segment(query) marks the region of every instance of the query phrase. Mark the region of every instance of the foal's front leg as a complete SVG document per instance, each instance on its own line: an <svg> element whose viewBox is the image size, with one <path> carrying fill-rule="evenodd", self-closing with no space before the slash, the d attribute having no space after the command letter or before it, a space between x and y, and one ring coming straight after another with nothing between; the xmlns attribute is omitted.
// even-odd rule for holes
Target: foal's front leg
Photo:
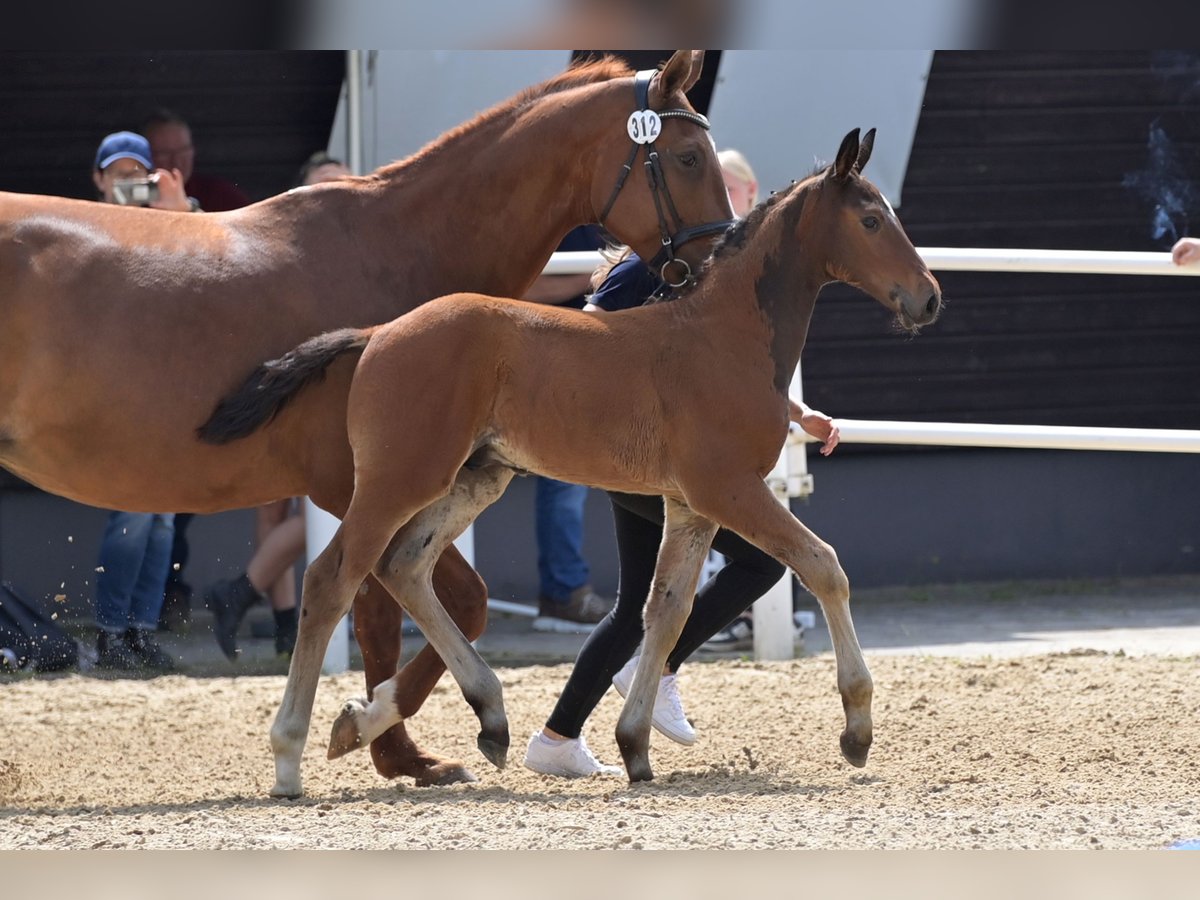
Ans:
<svg viewBox="0 0 1200 900"><path fill-rule="evenodd" d="M682 630L693 604L698 578L717 528L714 523L696 514L684 504L666 498L664 530L651 591L644 611L645 637L634 681L618 721L616 736L630 782L650 780L653 776L649 760L649 743L653 708L663 668Z"/></svg>
<svg viewBox="0 0 1200 900"><path fill-rule="evenodd" d="M849 606L849 583L833 548L814 534L777 500L763 481L756 479L733 481L712 476L704 481L706 485L723 485L719 492L705 488L689 494L688 499L725 528L735 532L791 569L818 601L830 630L837 667L837 680L846 718L846 727L840 738L841 752L846 761L857 767L865 766L873 737L871 708L873 683L854 629Z"/></svg>
<svg viewBox="0 0 1200 900"><path fill-rule="evenodd" d="M271 730L271 741L275 760L276 782L270 793L276 797L299 797L302 793L300 766L303 749L306 741L322 660L334 628L350 608L356 591L383 547L372 548L359 542L346 542L344 523L325 549L306 570L298 632L283 699Z"/></svg>

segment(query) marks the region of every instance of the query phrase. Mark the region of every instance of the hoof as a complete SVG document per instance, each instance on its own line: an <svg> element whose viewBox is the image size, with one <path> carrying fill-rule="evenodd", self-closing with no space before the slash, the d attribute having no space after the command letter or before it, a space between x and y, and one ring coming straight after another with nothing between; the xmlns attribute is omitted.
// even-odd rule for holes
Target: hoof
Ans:
<svg viewBox="0 0 1200 900"><path fill-rule="evenodd" d="M630 783L653 780L653 772L650 764L648 743L632 741L628 742L618 740L618 744Z"/></svg>
<svg viewBox="0 0 1200 900"><path fill-rule="evenodd" d="M852 737L847 733L843 733L840 738L840 749L845 760L853 766L861 768L866 765L871 744L870 738L865 743Z"/></svg>
<svg viewBox="0 0 1200 900"><path fill-rule="evenodd" d="M348 701L344 704L333 724L326 758L331 760L341 757L363 746L361 731L358 723L359 717L364 711L365 701L356 698Z"/></svg>
<svg viewBox="0 0 1200 900"><path fill-rule="evenodd" d="M477 739L477 745L481 753L498 769L502 769L506 767L509 742L506 734L502 740L487 737L481 732Z"/></svg>
<svg viewBox="0 0 1200 900"><path fill-rule="evenodd" d="M277 782L270 791L270 797L274 799L297 799L303 796L302 788L299 784L291 785L284 784Z"/></svg>
<svg viewBox="0 0 1200 900"><path fill-rule="evenodd" d="M432 767L413 779L417 787L445 786L458 783L473 783L479 779L461 763L456 761L448 761Z"/></svg>

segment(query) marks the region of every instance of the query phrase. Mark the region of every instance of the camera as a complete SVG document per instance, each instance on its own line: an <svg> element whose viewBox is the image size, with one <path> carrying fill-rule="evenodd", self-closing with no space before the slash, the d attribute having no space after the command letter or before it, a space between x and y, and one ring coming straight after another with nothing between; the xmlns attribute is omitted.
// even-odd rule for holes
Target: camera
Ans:
<svg viewBox="0 0 1200 900"><path fill-rule="evenodd" d="M122 205L147 206L151 202L159 199L159 187L157 180L145 179L137 179L133 180L120 180L113 182L113 198L116 203Z"/></svg>

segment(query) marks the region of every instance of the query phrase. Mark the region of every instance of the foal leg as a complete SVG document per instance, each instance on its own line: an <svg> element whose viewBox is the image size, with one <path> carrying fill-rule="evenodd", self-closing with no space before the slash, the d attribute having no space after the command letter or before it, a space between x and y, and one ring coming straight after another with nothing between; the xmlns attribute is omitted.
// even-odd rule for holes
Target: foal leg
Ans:
<svg viewBox="0 0 1200 900"><path fill-rule="evenodd" d="M402 607L372 575L355 598L354 615L355 635L362 653L369 699L375 686L396 675L396 706L405 720L417 713L447 667L431 645L427 644L398 671ZM417 786L444 785L478 780L461 760L441 756L420 747L408 733L409 723L402 720L370 743L371 756L377 772L385 778L412 777ZM483 633L487 617L487 588L483 581L452 544L439 558L433 572L433 586L440 602L469 641Z"/></svg>
<svg viewBox="0 0 1200 900"><path fill-rule="evenodd" d="M663 536L650 595L644 611L645 635L642 651L633 684L618 720L616 736L630 782L650 780L653 776L649 760L649 743L653 707L664 666L683 628L691 609L700 572L718 526L678 501L665 499L665 519Z"/></svg>
<svg viewBox="0 0 1200 900"><path fill-rule="evenodd" d="M873 737L871 709L873 683L854 629L849 606L849 583L833 548L814 534L777 500L765 483L757 479L733 482L723 481L709 473L704 484L725 484L719 496L707 488L695 496L690 491L687 498L722 526L735 532L791 569L807 589L816 596L830 630L837 667L837 681L846 717L846 727L840 738L840 749L845 760L856 767L865 766Z"/></svg>
<svg viewBox="0 0 1200 900"><path fill-rule="evenodd" d="M299 797L302 793L300 762L308 731L323 656L335 626L349 609L359 585L386 546L387 536L373 542L347 539L345 521L326 548L308 568L305 574L302 607L297 638L284 695L271 731L271 741L275 759L276 782L270 793L276 797Z"/></svg>
<svg viewBox="0 0 1200 900"><path fill-rule="evenodd" d="M500 496L514 474L509 469L494 467L478 470L462 470L448 494L417 514L394 538L374 573L423 630L430 644L451 669L469 705L475 710L482 727L476 742L482 753L498 768L504 767L510 739L499 680L469 643L438 600L432 586L432 568L441 553L483 509ZM349 700L334 723L328 754L331 759L354 750L403 719L397 700L401 675L396 675L375 687L372 701Z"/></svg>

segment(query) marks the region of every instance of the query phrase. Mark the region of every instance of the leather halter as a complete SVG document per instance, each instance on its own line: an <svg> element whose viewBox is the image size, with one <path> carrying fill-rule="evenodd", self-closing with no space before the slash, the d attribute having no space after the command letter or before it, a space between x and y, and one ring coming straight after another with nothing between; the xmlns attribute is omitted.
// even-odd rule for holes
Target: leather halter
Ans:
<svg viewBox="0 0 1200 900"><path fill-rule="evenodd" d="M695 279L689 264L676 256L676 250L684 244L696 238L726 231L735 220L716 221L684 228L668 188L654 139L644 144L635 141L610 197L598 221L602 227L636 161L642 146L646 147L646 159L643 165L655 206L660 234L661 250L647 264L653 270L657 270L662 280L672 287L679 287ZM649 110L649 85L657 70L643 70L636 74L634 80L635 99L638 112ZM709 130L710 124L706 117L690 110L682 109L669 109L657 112L659 119L682 118ZM668 271L674 263L683 267L682 279L676 283L671 280Z"/></svg>

